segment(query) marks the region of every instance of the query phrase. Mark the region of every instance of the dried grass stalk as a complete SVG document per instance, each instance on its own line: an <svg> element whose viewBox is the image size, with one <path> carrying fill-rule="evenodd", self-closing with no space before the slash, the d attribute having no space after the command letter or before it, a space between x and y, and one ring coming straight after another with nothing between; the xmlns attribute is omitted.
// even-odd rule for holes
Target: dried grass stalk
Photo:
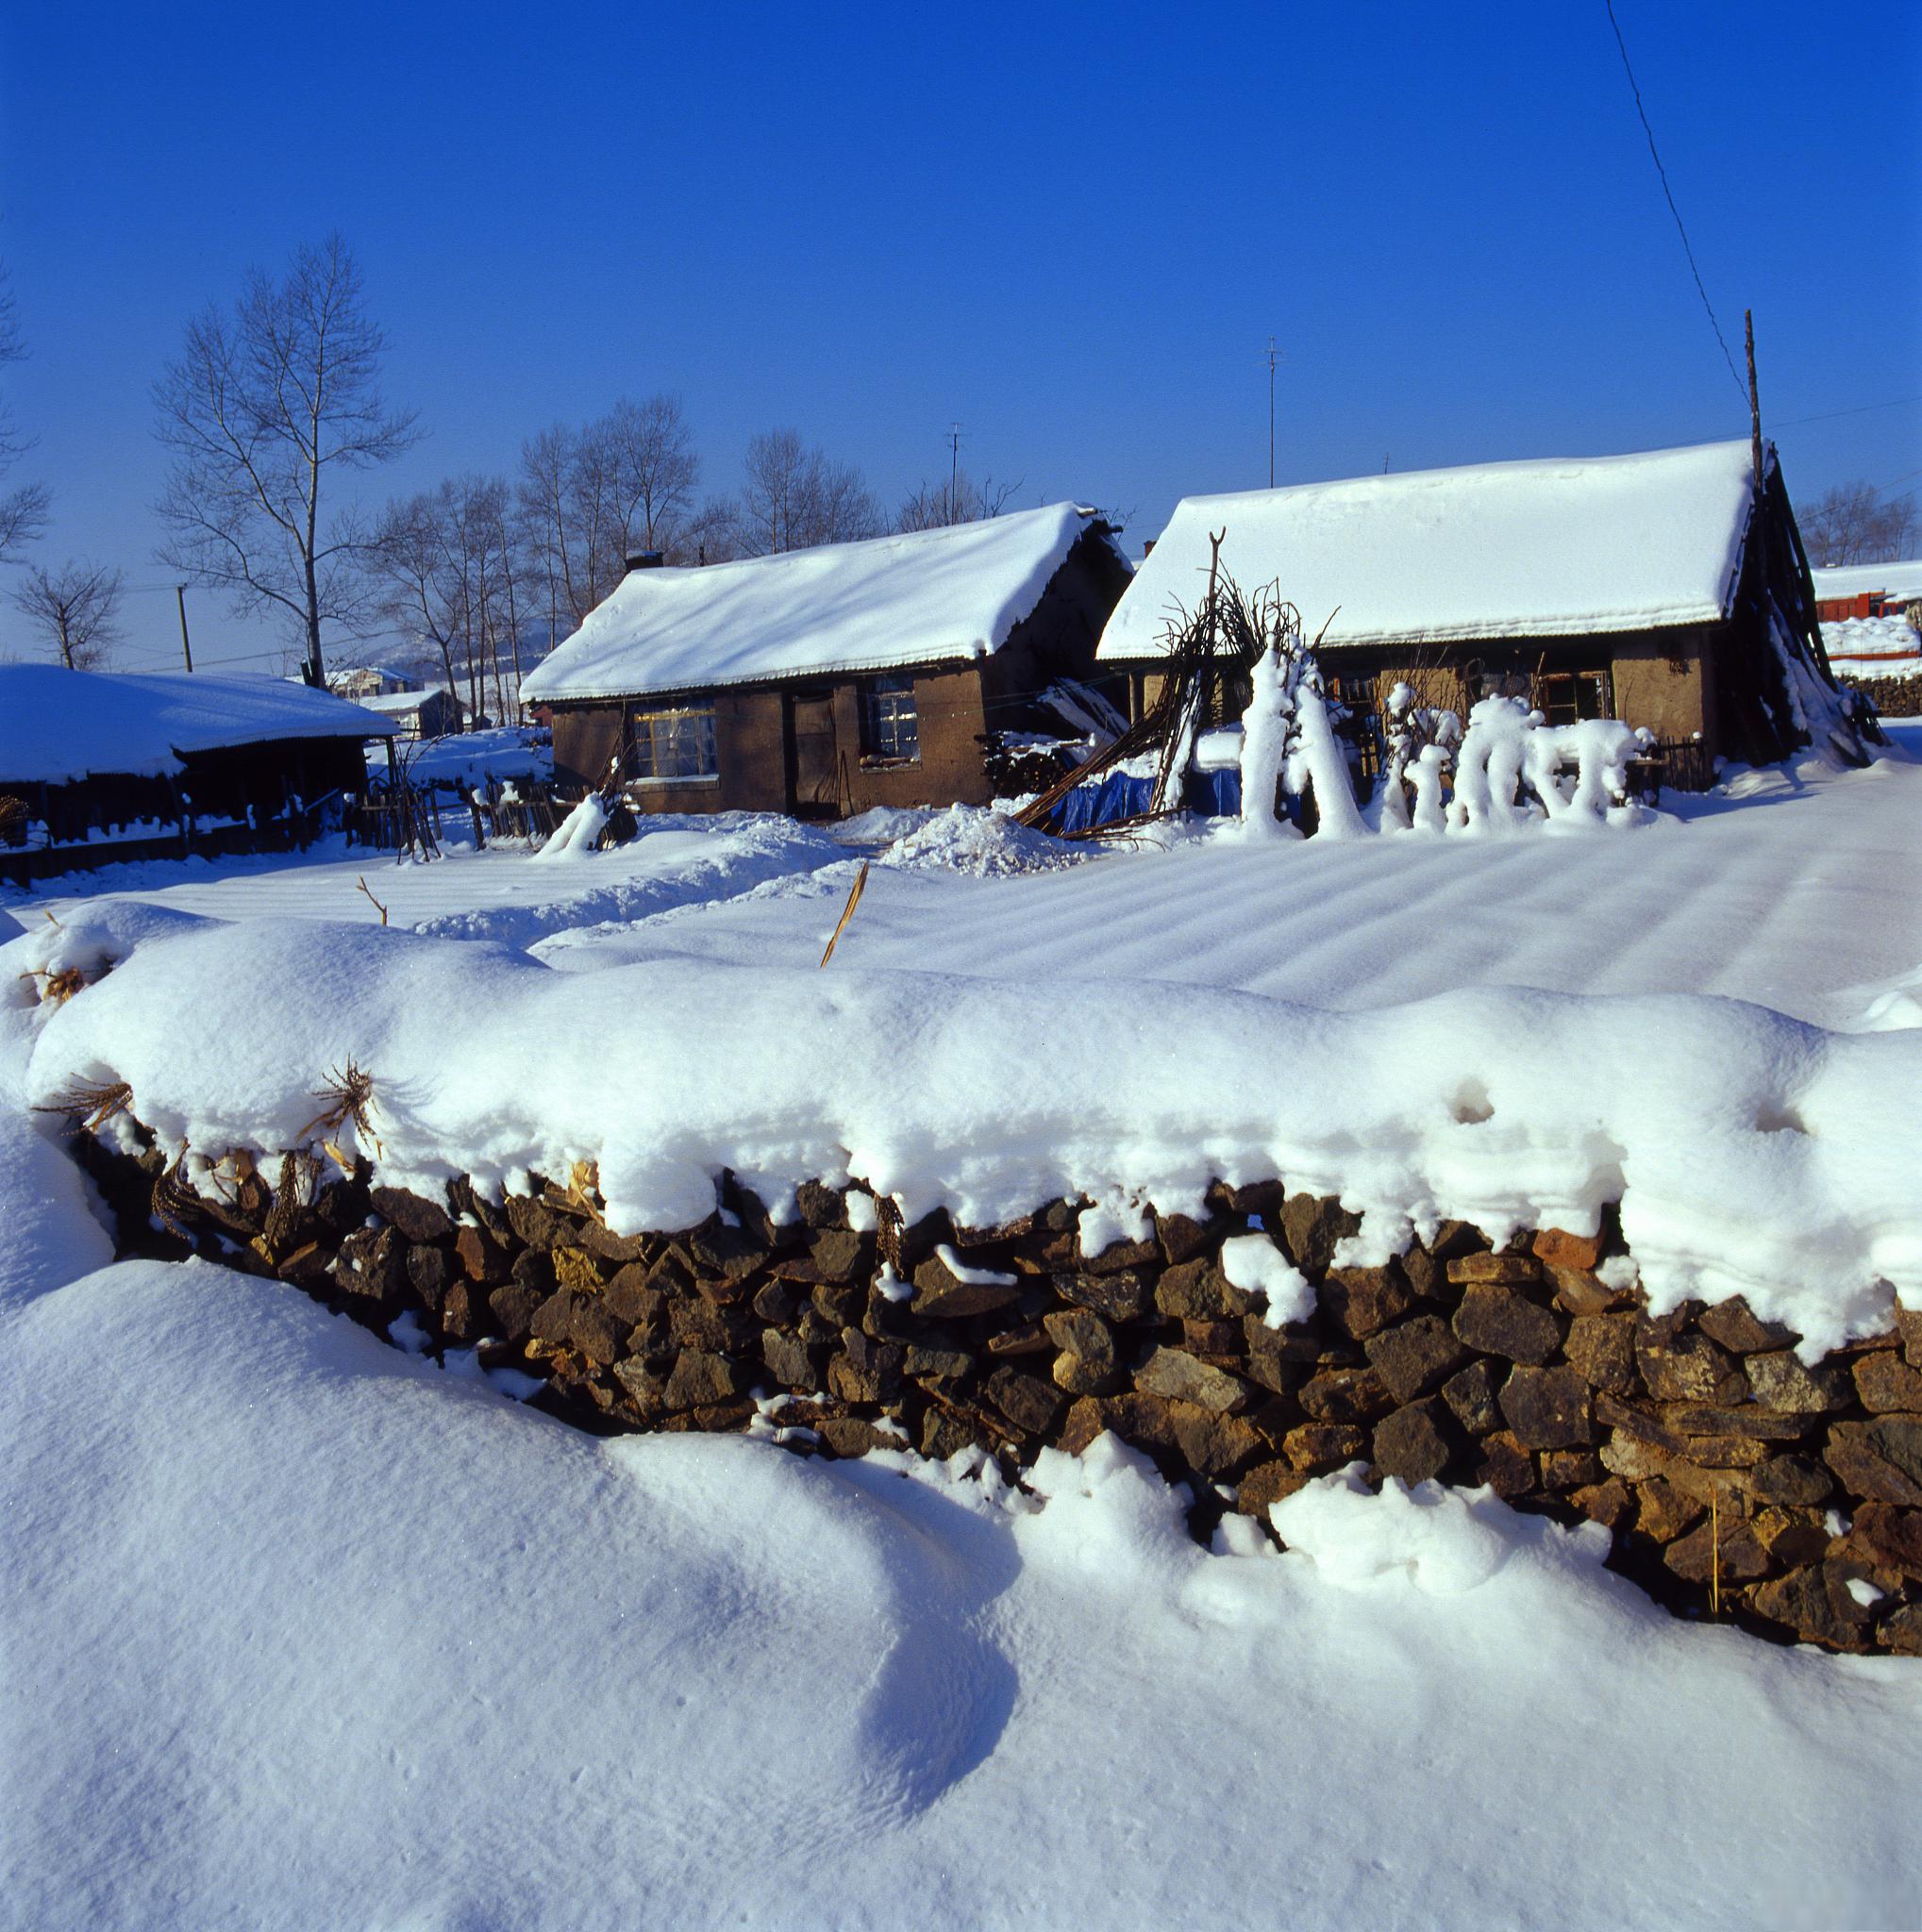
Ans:
<svg viewBox="0 0 1922 1932"><path fill-rule="evenodd" d="M847 901L821 958L820 965L824 969L831 958L842 933L848 924L863 893L869 872L869 862L863 859L850 891Z"/></svg>
<svg viewBox="0 0 1922 1932"><path fill-rule="evenodd" d="M131 1113L132 1090L128 1082L95 1083L75 1081L47 1103L36 1107L34 1111L64 1115L77 1126L96 1135L105 1124L122 1113Z"/></svg>
<svg viewBox="0 0 1922 1932"><path fill-rule="evenodd" d="M373 1077L350 1054L343 1066L330 1069L313 1097L327 1103L323 1111L302 1128L297 1138L304 1142L317 1132L329 1138L350 1121L359 1136L379 1152L381 1144L371 1124L374 1085ZM344 1169L351 1166L328 1138L327 1150Z"/></svg>

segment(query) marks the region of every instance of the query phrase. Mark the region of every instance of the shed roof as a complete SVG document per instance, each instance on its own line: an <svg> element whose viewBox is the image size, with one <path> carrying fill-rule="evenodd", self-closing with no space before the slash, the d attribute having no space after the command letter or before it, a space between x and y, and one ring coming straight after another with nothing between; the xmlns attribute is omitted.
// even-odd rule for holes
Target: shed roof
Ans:
<svg viewBox="0 0 1922 1932"><path fill-rule="evenodd" d="M876 670L987 656L1002 646L1017 624L1031 612L1076 542L1091 529L1107 530L1094 509L1064 503L990 520L708 566L640 569L629 574L572 636L522 682L522 698L529 703L697 690L794 676Z"/></svg>
<svg viewBox="0 0 1922 1932"><path fill-rule="evenodd" d="M1729 613L1753 497L1750 444L1740 441L1617 457L1513 461L1183 499L1110 619L1096 654L1107 660L1159 657L1174 605L1193 608L1205 590L1212 533L1226 530L1221 561L1245 589L1275 580L1313 635L1329 617L1325 645L1620 632L1715 621Z"/></svg>
<svg viewBox="0 0 1922 1932"><path fill-rule="evenodd" d="M448 692L444 688L437 687L431 690L411 689L404 691L362 695L348 701L358 707L391 716L404 716L419 710L424 704L438 700L461 708L461 701Z"/></svg>
<svg viewBox="0 0 1922 1932"><path fill-rule="evenodd" d="M393 734L393 723L330 693L272 676L86 673L45 664L0 665L0 780L59 784L95 774L159 775L182 769L181 755L286 740L370 738Z"/></svg>
<svg viewBox="0 0 1922 1932"><path fill-rule="evenodd" d="M1904 561L1817 568L1811 571L1816 594L1822 600L1854 597L1864 593L1880 594L1905 601L1922 597L1922 560Z"/></svg>

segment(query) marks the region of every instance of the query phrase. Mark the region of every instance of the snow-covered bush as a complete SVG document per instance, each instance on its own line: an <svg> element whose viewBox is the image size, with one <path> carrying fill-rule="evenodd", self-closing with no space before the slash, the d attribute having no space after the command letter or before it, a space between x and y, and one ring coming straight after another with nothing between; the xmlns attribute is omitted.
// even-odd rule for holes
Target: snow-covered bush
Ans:
<svg viewBox="0 0 1922 1932"><path fill-rule="evenodd" d="M1294 606L1273 601L1262 606L1267 642L1252 668L1252 694L1243 721L1242 814L1252 837L1265 839L1292 836L1294 830L1276 811L1278 784L1296 798L1313 791L1319 834L1336 838L1360 837L1367 828L1357 808L1346 758L1334 731L1334 720L1313 650L1304 640Z"/></svg>

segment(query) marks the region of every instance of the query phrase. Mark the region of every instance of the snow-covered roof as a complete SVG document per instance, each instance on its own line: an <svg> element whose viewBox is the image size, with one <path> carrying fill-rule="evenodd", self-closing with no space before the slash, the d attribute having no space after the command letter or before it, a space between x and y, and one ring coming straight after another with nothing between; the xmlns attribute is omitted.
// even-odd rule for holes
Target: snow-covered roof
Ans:
<svg viewBox="0 0 1922 1932"><path fill-rule="evenodd" d="M1906 601L1922 597L1922 559L1905 561L1818 568L1811 571L1817 599L1850 598L1866 593L1880 594Z"/></svg>
<svg viewBox="0 0 1922 1932"><path fill-rule="evenodd" d="M338 696L272 676L85 673L44 664L0 665L0 780L59 784L95 774L156 775L180 770L182 754L289 739L361 739L393 734L393 723Z"/></svg>
<svg viewBox="0 0 1922 1932"><path fill-rule="evenodd" d="M1313 636L1328 619L1327 645L1615 632L1707 622L1725 616L1732 594L1753 494L1750 444L1743 441L1608 458L1513 461L1184 499L1109 620L1097 655L1111 660L1160 656L1173 606L1193 609L1204 593L1212 534L1226 530L1221 561L1245 590L1276 580Z"/></svg>
<svg viewBox="0 0 1922 1932"><path fill-rule="evenodd" d="M1030 613L1075 542L1097 521L1095 510L1065 503L974 523L701 567L663 567L632 571L564 643L523 681L522 699L528 703L704 689L788 676L872 670L985 656L1000 648L1017 623Z"/></svg>
<svg viewBox="0 0 1922 1932"><path fill-rule="evenodd" d="M415 689L404 691L362 695L349 701L358 707L389 715L401 716L409 715L419 709L423 704L436 697L447 699L449 695L444 690L428 691Z"/></svg>

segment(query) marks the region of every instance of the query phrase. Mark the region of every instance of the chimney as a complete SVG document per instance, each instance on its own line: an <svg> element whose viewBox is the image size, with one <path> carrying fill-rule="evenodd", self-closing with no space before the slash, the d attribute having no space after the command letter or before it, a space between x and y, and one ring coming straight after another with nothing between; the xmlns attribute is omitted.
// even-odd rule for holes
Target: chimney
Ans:
<svg viewBox="0 0 1922 1932"><path fill-rule="evenodd" d="M1154 551L1157 539L1149 538L1144 541L1143 555L1145 559Z"/></svg>
<svg viewBox="0 0 1922 1932"><path fill-rule="evenodd" d="M625 559L627 573L631 574L637 571L660 568L664 565L664 554L658 550L636 550L627 552Z"/></svg>

